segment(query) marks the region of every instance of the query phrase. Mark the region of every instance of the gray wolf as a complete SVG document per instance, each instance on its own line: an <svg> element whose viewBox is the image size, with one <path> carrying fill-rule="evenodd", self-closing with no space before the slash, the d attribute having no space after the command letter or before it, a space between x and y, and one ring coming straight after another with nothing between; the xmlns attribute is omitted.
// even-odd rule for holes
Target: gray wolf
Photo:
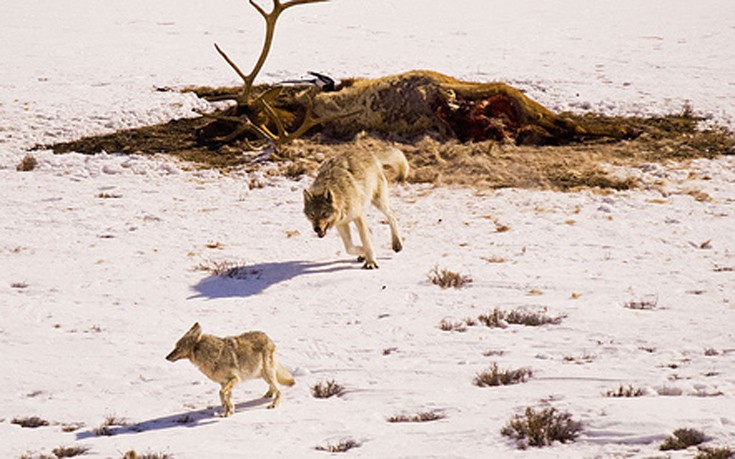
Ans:
<svg viewBox="0 0 735 459"><path fill-rule="evenodd" d="M293 376L275 358L275 344L265 333L258 331L247 332L240 335L222 338L202 333L202 328L197 321L177 342L174 349L165 358L172 362L182 359L188 359L208 378L221 385L220 398L224 411L219 415L226 417L234 414L234 406L231 400L231 392L234 386L242 380L263 378L270 387L265 397L274 399L267 408L275 408L280 402L281 393L276 383L290 386L294 384Z"/></svg>
<svg viewBox="0 0 735 459"><path fill-rule="evenodd" d="M403 153L394 147L382 151L372 152L365 149L360 149L334 156L322 164L313 183L309 189L304 191L304 211L318 237L324 237L328 229L335 227L343 242L347 254L356 255L360 261L364 260L363 269L378 269L371 241L370 232L365 219L365 207L369 201L387 217L391 233L392 249L396 252L401 251L403 246L397 227L397 221L389 206L388 197L388 182L383 171L383 166L388 166L396 172L398 180L405 180L409 171L409 165ZM352 221L356 226L362 245L358 246L353 244L349 225Z"/></svg>

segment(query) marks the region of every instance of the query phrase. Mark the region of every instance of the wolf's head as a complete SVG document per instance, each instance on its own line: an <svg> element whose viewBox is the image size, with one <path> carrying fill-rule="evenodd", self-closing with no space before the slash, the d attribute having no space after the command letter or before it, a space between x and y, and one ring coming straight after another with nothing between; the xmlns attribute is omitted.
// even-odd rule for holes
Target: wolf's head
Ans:
<svg viewBox="0 0 735 459"><path fill-rule="evenodd" d="M178 340L173 350L166 357L166 359L172 362L186 358L190 358L191 353L202 335L202 329L199 323L197 322Z"/></svg>
<svg viewBox="0 0 735 459"><path fill-rule="evenodd" d="M335 224L337 220L337 213L332 192L329 190L321 194L316 194L304 189L304 212L306 216L310 221L316 234L321 238L325 236L327 230Z"/></svg>

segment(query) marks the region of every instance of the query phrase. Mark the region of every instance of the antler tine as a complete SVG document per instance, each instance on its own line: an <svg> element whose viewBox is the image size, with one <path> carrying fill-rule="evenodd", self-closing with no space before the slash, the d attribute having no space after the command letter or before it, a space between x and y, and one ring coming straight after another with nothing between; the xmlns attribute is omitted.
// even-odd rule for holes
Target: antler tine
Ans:
<svg viewBox="0 0 735 459"><path fill-rule="evenodd" d="M267 19L268 15L268 13L258 4L253 0L249 0L249 2L263 17ZM274 2L274 8L275 10L275 6L276 2Z"/></svg>
<svg viewBox="0 0 735 459"><path fill-rule="evenodd" d="M245 75L242 71L223 50L219 47L216 42L214 45L217 51L224 59L235 71L243 80L247 84L249 76Z"/></svg>
<svg viewBox="0 0 735 459"><path fill-rule="evenodd" d="M289 7L298 5L302 4L315 3L330 1L328 0L292 0L282 4L282 9L285 9ZM275 0L273 1L280 4L280 0Z"/></svg>

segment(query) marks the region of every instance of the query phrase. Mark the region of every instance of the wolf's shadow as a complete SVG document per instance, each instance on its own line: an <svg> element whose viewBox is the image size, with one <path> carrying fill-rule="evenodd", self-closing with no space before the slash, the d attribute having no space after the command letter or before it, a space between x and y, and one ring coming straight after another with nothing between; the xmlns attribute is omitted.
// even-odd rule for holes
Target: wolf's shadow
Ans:
<svg viewBox="0 0 735 459"><path fill-rule="evenodd" d="M218 273L202 280L191 288L197 293L188 299L203 298L213 299L235 297L248 297L259 293L276 284L304 275L335 272L350 269L355 269L355 263L347 260L319 262L295 261L266 263L250 265L243 265L220 269Z"/></svg>
<svg viewBox="0 0 735 459"><path fill-rule="evenodd" d="M139 422L134 424L116 425L87 430L76 433L76 439L80 440L102 436L107 436L127 434L134 434L173 428L191 428L215 423L220 418L216 415L222 408L218 406L161 417ZM263 397L251 401L235 404L235 415L238 411L251 409L270 402L273 400Z"/></svg>

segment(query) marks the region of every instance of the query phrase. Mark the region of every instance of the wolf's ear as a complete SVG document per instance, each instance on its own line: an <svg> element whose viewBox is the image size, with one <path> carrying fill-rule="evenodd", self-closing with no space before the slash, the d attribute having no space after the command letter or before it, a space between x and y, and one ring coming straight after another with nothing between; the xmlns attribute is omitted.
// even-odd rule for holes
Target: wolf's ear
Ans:
<svg viewBox="0 0 735 459"><path fill-rule="evenodd" d="M330 189L329 189L325 192L325 196L324 194L327 203L333 203L333 195Z"/></svg>
<svg viewBox="0 0 735 459"><path fill-rule="evenodd" d="M303 191L304 202L311 202L313 198L313 197L312 193L305 189Z"/></svg>

